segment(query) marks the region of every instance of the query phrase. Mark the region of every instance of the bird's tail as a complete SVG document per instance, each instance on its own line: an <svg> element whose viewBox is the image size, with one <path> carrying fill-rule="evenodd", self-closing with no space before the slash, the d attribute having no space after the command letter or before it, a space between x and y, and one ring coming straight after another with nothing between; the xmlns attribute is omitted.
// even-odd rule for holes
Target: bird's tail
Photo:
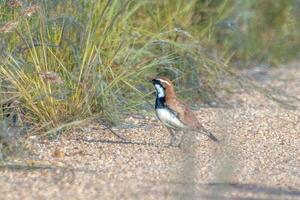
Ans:
<svg viewBox="0 0 300 200"><path fill-rule="evenodd" d="M209 138L215 142L218 142L219 144L219 139L214 136L211 132L208 132L207 135Z"/></svg>
<svg viewBox="0 0 300 200"><path fill-rule="evenodd" d="M218 138L217 138L208 130L203 127L201 127L199 131L198 129L197 132L200 132L204 134L209 137L209 138L215 142L220 142Z"/></svg>

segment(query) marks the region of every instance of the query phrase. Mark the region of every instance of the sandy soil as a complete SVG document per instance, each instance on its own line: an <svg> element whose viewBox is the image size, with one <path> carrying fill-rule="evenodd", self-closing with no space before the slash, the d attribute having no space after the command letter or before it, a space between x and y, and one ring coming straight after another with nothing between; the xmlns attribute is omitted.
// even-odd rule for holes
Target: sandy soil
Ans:
<svg viewBox="0 0 300 200"><path fill-rule="evenodd" d="M203 108L196 113L198 117L206 128L215 133L221 140L221 144L216 144L200 134L194 136L193 142L188 151L184 148L168 147L170 137L167 131L156 119L154 115L146 117L135 115L128 117L124 126L112 130L130 141L124 141L118 138L107 128L96 123L89 124L84 127L76 129L56 140L48 140L32 139L30 144L33 148L34 155L27 159L15 158L0 165L0 199L139 199L281 199L300 199L300 110L282 108L255 92L248 94L240 92L232 96L233 102L239 102L234 108ZM293 65L287 70L283 68L263 73L264 79L259 81L263 84L269 84L290 94L300 98L300 66Z"/></svg>

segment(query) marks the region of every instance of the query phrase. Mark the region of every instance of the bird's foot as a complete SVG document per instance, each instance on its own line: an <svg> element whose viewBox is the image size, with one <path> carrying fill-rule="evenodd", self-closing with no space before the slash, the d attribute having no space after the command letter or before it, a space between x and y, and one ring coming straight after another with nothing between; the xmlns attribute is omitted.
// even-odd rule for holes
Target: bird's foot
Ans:
<svg viewBox="0 0 300 200"><path fill-rule="evenodd" d="M168 144L172 147L176 147L180 148L182 143L181 137L180 139L176 138L176 136L172 136L170 142L170 144Z"/></svg>

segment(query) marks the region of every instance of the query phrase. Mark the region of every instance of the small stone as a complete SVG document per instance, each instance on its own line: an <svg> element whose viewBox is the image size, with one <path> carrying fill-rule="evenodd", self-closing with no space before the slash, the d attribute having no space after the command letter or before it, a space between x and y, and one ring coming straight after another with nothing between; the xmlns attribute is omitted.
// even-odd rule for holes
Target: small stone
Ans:
<svg viewBox="0 0 300 200"><path fill-rule="evenodd" d="M63 158L65 156L64 152L59 149L56 149L53 153L53 155L51 156L58 158Z"/></svg>

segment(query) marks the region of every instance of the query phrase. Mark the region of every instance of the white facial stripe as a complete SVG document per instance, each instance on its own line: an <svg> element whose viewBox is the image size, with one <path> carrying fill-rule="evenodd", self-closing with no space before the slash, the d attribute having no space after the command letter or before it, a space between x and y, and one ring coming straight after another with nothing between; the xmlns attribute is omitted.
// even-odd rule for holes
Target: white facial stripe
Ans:
<svg viewBox="0 0 300 200"><path fill-rule="evenodd" d="M155 84L155 86L157 93L158 97L161 98L165 96L163 87L161 85L157 84Z"/></svg>
<svg viewBox="0 0 300 200"><path fill-rule="evenodd" d="M160 79L158 79L159 81L165 83L170 86L172 85L167 81Z"/></svg>

